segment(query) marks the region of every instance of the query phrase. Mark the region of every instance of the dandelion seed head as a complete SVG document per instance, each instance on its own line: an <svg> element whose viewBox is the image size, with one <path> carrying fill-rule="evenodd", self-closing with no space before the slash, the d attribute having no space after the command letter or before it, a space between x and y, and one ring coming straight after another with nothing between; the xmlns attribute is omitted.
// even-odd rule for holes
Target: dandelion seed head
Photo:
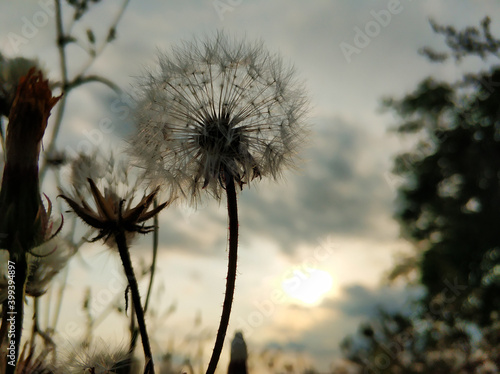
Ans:
<svg viewBox="0 0 500 374"><path fill-rule="evenodd" d="M131 363L128 361L129 355L124 347L118 347L114 349L110 349L109 345L102 340L98 340L85 347L81 347L67 354L67 357L63 365L66 373L73 374L80 374L84 373L95 374L112 374L122 372L121 370Z"/></svg>
<svg viewBox="0 0 500 374"><path fill-rule="evenodd" d="M85 199L91 196L91 190L87 179L92 179L104 193L104 197L113 200L117 205L121 199L127 200L130 204L141 183L141 177L133 173L128 160L125 158L117 159L113 153L105 154L96 149L91 154L83 153L79 153L77 157L72 160L69 165L69 182L73 189L73 192L63 191L65 195L75 198Z"/></svg>
<svg viewBox="0 0 500 374"><path fill-rule="evenodd" d="M130 142L130 151L151 180L161 184L168 183L174 191L190 197L193 203L199 198L201 189L205 189L219 199L225 186L224 178L231 177L241 186L249 183L256 177L270 176L277 179L284 169L292 167L294 158L307 133L305 121L307 101L303 86L295 77L295 71L278 56L267 51L261 42L251 43L244 40L233 40L221 32L213 38L184 43L179 47L173 49L171 54L159 53L157 70L148 72L139 82L138 104L135 113L137 130Z"/></svg>
<svg viewBox="0 0 500 374"><path fill-rule="evenodd" d="M149 233L154 227L145 225L145 223L170 203L165 202L149 210L157 195L158 189L138 197L137 193L142 183L141 175L135 174L126 159L118 160L111 154L107 158L96 150L92 155L80 154L70 165L70 178L72 190L61 190L60 197L64 199L73 211L86 223L99 233L91 241L95 241L104 238L106 244L112 248L116 246L113 233L120 227L125 233L128 240L132 240L136 233Z"/></svg>

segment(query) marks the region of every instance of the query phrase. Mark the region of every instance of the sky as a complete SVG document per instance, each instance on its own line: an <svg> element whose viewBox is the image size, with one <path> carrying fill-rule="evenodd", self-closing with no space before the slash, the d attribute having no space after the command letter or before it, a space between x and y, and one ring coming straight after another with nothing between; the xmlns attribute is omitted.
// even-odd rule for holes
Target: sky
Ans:
<svg viewBox="0 0 500 374"><path fill-rule="evenodd" d="M240 226L240 252L235 299L227 341L242 328L251 354L256 357L265 346L298 352L323 370L339 355L339 342L347 335L355 332L360 322L376 313L378 303L395 308L403 306L407 292L398 286L387 287L385 277L398 253L410 250L410 245L400 238L398 225L393 219L397 181L391 173L393 156L409 144L388 131L398 120L391 114L380 110L383 97L399 97L415 88L419 81L430 75L451 81L459 78L463 72L481 66L481 61L433 65L417 53L424 45L443 50L443 40L432 32L428 19L458 27L477 25L484 16L500 11L497 1L393 1L211 0L172 2L131 0L117 28L117 39L110 43L87 72L104 76L119 85L126 93L118 100L108 88L98 84L84 86L70 94L58 145L69 154L97 145L121 154L134 130L128 118L126 94L132 94L137 77L155 65L157 51L168 53L171 47L197 36L212 35L221 29L234 36L262 40L268 49L279 53L294 65L312 103L307 120L312 134L301 156L298 170L285 173L283 180L257 182L239 194ZM227 256L227 226L225 204L204 199L196 210L178 201L160 215L160 248L153 306L155 314L147 320L155 332L153 348L159 355L167 349L197 349L189 338L204 339L204 360L208 359L222 305ZM102 311L112 298L120 299L124 283L117 254L98 244L84 245L69 267L66 292L59 327L61 341L78 339L85 316L79 310L86 286L91 286L95 315ZM6 56L37 57L53 81L59 78L58 54L54 44L54 7L50 0L5 2L0 5L0 52ZM109 0L98 4L72 29L86 44L85 31L92 28L99 46L123 1ZM114 314L98 327L96 334L123 343L126 320ZM151 257L151 237L144 237L132 247L135 264L147 264ZM86 55L78 46L68 48L70 77L85 64ZM123 118L112 113L117 103L125 109ZM500 35L500 21L493 18L492 31ZM101 122L111 120L111 131L102 131ZM43 187L57 195L49 179ZM227 362L229 349L223 350L223 362ZM69 25L69 8L63 7ZM307 299L318 290L317 300Z"/></svg>

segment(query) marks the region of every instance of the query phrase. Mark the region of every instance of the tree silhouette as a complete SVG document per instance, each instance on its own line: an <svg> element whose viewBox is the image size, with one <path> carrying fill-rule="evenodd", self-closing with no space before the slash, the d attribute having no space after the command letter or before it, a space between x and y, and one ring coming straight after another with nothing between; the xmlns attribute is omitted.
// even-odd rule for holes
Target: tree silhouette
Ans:
<svg viewBox="0 0 500 374"><path fill-rule="evenodd" d="M416 90L401 99L386 99L383 104L397 113L402 122L395 130L402 134L413 134L418 141L411 151L396 157L394 172L407 180L398 190L398 205L396 216L400 223L403 236L415 243L421 255L415 263L420 271L421 281L428 291L428 305L430 309L437 303L449 312L460 312L463 317L487 325L492 311L500 310L500 66L492 64L488 71L466 74L459 81L450 83L429 78L420 83ZM460 31L431 22L434 31L445 36L450 52L444 53L425 48L420 51L433 62L442 62L451 57L460 62L463 58L476 55L487 62L499 58L500 41L490 34L490 18L484 18L479 28L468 27ZM398 275L403 266L395 268L393 276Z"/></svg>
<svg viewBox="0 0 500 374"><path fill-rule="evenodd" d="M500 40L493 37L490 31L490 19L486 16L477 27L468 27L461 30L431 22L433 30L444 37L449 51L443 52L424 47L420 52L432 62L439 63L452 59L459 64L464 58L481 58L487 70L466 74L457 82L448 82L430 77L423 80L414 91L400 99L384 99L384 106L398 115L399 125L394 129L398 134L414 139L414 145L409 151L396 156L393 172L405 180L398 189L396 217L400 224L402 236L412 242L416 248L415 255L404 259L391 271L390 279L416 271L420 275L418 280L427 290L425 299L408 306L406 312L393 314L380 311L379 315L361 326L356 334L345 338L341 346L346 361L364 373L415 373L474 372L495 373L500 367L499 335L500 331L500 67Z"/></svg>

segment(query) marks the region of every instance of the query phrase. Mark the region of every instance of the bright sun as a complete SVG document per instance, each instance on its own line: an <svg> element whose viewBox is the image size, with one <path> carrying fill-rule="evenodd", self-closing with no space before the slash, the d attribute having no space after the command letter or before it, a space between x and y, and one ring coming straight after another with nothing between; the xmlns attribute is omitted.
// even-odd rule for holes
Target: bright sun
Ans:
<svg viewBox="0 0 500 374"><path fill-rule="evenodd" d="M291 298L302 302L309 305L313 305L319 302L326 293L331 290L333 283L333 278L328 272L317 269L310 269L306 270L295 270L290 278L285 279L282 283L282 287L286 294Z"/></svg>

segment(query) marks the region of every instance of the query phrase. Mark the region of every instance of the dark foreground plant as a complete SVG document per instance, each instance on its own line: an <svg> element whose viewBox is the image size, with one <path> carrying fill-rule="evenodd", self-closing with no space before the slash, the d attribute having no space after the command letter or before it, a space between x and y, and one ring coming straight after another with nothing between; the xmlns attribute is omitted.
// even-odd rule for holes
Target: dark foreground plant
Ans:
<svg viewBox="0 0 500 374"><path fill-rule="evenodd" d="M284 168L292 166L293 157L307 134L303 118L306 111L306 99L302 87L295 79L294 70L284 64L279 57L268 52L261 43L252 44L244 41L234 41L222 34L218 34L213 40L195 41L173 50L172 56L163 55L159 56L159 70L147 75L141 83L141 91L136 112L137 133L131 140L131 153L135 155L153 183L168 184L174 192L185 196L194 204L199 199L201 190L206 189L219 201L224 190L227 197L229 224L229 259L226 288L223 310L214 348L207 373L214 373L221 353L229 321L235 285L238 237L237 186L241 189L257 177L269 175L276 179L280 176Z"/></svg>
<svg viewBox="0 0 500 374"><path fill-rule="evenodd" d="M97 210L92 209L81 196L77 198L71 198L65 195L61 195L75 213L87 224L97 229L99 233L92 241L103 239L109 244L115 244L118 249L132 296L133 308L137 317L145 358L145 368L144 373L154 374L154 368L153 359L145 322L144 311L140 298L137 280L134 272L130 256L128 244L129 240L137 233L145 234L153 230L153 226L145 226L144 222L152 218L168 205L168 201L149 211L158 190L144 196L134 208L131 204L132 197L125 206L125 200L121 198L112 190L106 188L104 196L99 190L93 180L89 178L88 183Z"/></svg>
<svg viewBox="0 0 500 374"><path fill-rule="evenodd" d="M25 288L28 275L28 255L37 246L48 240L51 235L50 230L49 217L42 203L39 185L38 162L42 138L45 132L50 111L59 99L52 96L47 80L43 79L42 73L31 69L27 75L21 79L9 112L9 120L5 144L6 150L6 162L4 167L0 197L0 248L9 251L9 275L12 282L8 285L13 288L4 302L0 341L3 342L8 328L9 334L9 355L5 371L8 374L15 372L20 346L23 323Z"/></svg>

